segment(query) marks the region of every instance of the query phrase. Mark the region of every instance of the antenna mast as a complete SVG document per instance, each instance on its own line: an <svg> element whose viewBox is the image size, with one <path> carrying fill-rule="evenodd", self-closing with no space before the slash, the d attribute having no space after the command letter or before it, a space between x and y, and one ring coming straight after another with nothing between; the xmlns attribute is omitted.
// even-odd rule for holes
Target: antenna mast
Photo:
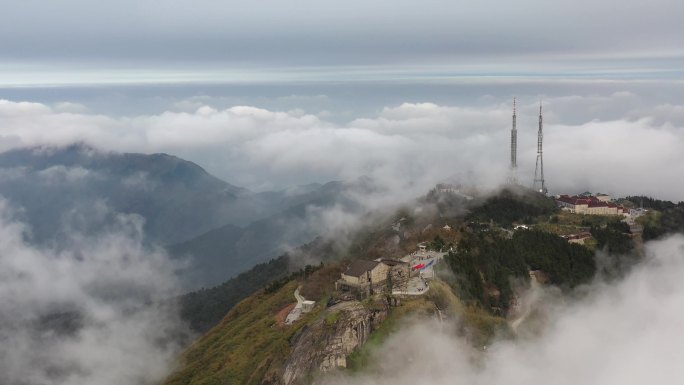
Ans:
<svg viewBox="0 0 684 385"><path fill-rule="evenodd" d="M542 148L543 140L543 133L542 110L542 105L540 100L539 120L538 141L537 157L536 159L535 176L533 184L533 189L543 194L547 194L548 191L546 187L544 178L543 161L543 152Z"/></svg>
<svg viewBox="0 0 684 385"><path fill-rule="evenodd" d="M509 184L514 184L514 185L518 183L517 178L517 137L516 118L517 120L516 111L516 99L514 96L513 101L512 129L511 132L511 150L510 154L511 158L510 169Z"/></svg>

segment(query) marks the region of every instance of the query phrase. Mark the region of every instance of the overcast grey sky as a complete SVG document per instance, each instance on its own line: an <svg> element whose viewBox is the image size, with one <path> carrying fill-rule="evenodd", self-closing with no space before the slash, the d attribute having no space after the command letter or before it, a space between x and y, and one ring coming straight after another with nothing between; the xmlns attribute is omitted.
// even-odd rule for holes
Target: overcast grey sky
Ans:
<svg viewBox="0 0 684 385"><path fill-rule="evenodd" d="M492 184L505 174L511 97L519 97L519 162L525 179L533 170L537 103L542 98L546 106L546 170L553 192L593 189L620 194L641 192L673 199L684 199L684 181L671 176L684 174L684 158L679 154L684 138L684 51L682 47L684 2L671 0L575 1L371 1L269 0L250 2L203 0L38 1L0 2L0 101L0 148L85 141L106 150L172 153L196 162L229 182L257 190L369 175L386 181L398 191L424 192L425 186L449 175L468 173Z"/></svg>
<svg viewBox="0 0 684 385"><path fill-rule="evenodd" d="M0 25L0 60L6 69L0 83L40 81L166 81L199 79L206 80L251 80L349 77L350 72L363 78L454 74L539 75L627 77L634 76L670 76L669 71L679 71L684 51L679 41L684 3L676 0L570 1L551 1L534 0L477 2L432 0L330 1L303 0L297 1L268 0L254 1L178 0L174 1L146 0L94 1L82 0L26 0L21 2L2 0L3 21ZM16 76L36 71L42 76Z"/></svg>

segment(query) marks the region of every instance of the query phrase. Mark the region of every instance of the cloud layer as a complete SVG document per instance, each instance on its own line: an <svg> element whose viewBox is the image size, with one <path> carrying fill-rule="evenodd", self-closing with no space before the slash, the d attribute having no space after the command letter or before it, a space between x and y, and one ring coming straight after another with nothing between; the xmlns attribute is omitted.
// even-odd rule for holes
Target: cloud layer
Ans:
<svg viewBox="0 0 684 385"><path fill-rule="evenodd" d="M46 144L61 145L83 141L106 150L144 152L168 152L196 162L229 182L259 190L315 181L322 182L334 179L354 179L362 175L370 176L404 197L422 193L439 180L453 176L486 186L493 186L503 181L507 171L510 110L509 102L490 103L483 106L448 106L429 103L407 103L385 108L375 115L338 124L300 110L276 111L246 106L217 109L206 103L189 112L168 111L159 114L122 117L88 114L64 104L53 107L39 103L0 101L0 149ZM649 105L628 91L601 96L568 96L545 99L545 168L548 185L554 194L588 189L617 194L647 194L675 200L683 200L684 182L675 176L684 174L684 158L679 154L684 142L682 106L670 104ZM522 101L518 116L519 142L518 154L521 181L531 181L536 151L537 107L535 101Z"/></svg>
<svg viewBox="0 0 684 385"><path fill-rule="evenodd" d="M105 384L145 384L162 379L179 348L174 339L184 330L174 309L160 303L176 293L176 283L173 273L173 266L162 253L142 246L141 218L134 216L117 215L118 221L95 236L83 237L73 233L70 247L59 250L41 249L28 245L25 241L26 226L15 220L12 211L3 199L0 203L0 339L0 369L3 383L10 384L80 385Z"/></svg>
<svg viewBox="0 0 684 385"><path fill-rule="evenodd" d="M382 358L375 373L352 378L335 378L325 383L337 385L362 383L371 385L448 384L452 385L507 384L517 385L558 384L614 384L677 383L681 375L679 348L684 341L680 326L684 321L684 284L681 279L684 269L684 236L678 235L665 240L651 243L646 247L647 259L622 281L611 285L597 283L587 290L588 295L581 300L547 304L550 308L547 314L546 325L537 336L497 342L488 347L486 354L473 350L461 339L440 330L439 325L430 323L405 329L390 338L376 353Z"/></svg>

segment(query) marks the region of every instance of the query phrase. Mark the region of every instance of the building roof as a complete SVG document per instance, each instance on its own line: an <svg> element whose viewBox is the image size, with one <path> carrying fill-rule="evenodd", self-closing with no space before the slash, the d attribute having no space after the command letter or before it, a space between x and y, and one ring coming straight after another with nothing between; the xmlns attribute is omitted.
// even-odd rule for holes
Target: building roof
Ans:
<svg viewBox="0 0 684 385"><path fill-rule="evenodd" d="M573 205L586 205L592 208L603 207L616 208L620 209L622 207L610 202L600 201L597 197L593 196L588 196L584 197L580 196L576 196L560 195L556 200L563 202Z"/></svg>
<svg viewBox="0 0 684 385"><path fill-rule="evenodd" d="M589 199L576 196L571 197L566 195L560 195L557 199L557 200L568 203L574 205L587 204L587 205L592 201Z"/></svg>
<svg viewBox="0 0 684 385"><path fill-rule="evenodd" d="M408 265L408 263L403 261L392 259L381 259L381 262L389 266L404 265Z"/></svg>
<svg viewBox="0 0 684 385"><path fill-rule="evenodd" d="M561 237L569 240L584 239L589 238L592 236L590 232L579 232L581 233L566 235L562 235Z"/></svg>
<svg viewBox="0 0 684 385"><path fill-rule="evenodd" d="M347 269L343 274L354 277L359 277L376 267L380 262L375 261L361 260L356 260L351 263Z"/></svg>

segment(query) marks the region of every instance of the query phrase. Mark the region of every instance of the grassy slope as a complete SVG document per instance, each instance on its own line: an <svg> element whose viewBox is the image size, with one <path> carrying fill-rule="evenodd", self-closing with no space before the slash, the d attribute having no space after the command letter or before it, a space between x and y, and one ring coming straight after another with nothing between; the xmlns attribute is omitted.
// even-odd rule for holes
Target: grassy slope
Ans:
<svg viewBox="0 0 684 385"><path fill-rule="evenodd" d="M508 333L507 324L504 318L494 316L477 307L464 305L453 292L449 285L437 278L430 283L430 290L423 296L415 297L402 300L402 306L391 308L388 316L378 329L371 334L367 343L348 357L348 367L351 371L356 372L372 369L376 362L375 350L390 336L408 323L426 317L434 317L437 309L442 310L444 315L458 320L457 324L460 330L466 332L474 344L480 346L488 344L491 339L498 335Z"/></svg>
<svg viewBox="0 0 684 385"><path fill-rule="evenodd" d="M167 385L259 384L273 373L272 368L280 367L289 352L289 338L317 312L313 312L291 326L281 327L276 325L275 315L281 309L294 301L293 293L298 283L292 281L273 294L269 295L258 293L244 300L234 307L219 324L188 348L181 358L180 369L171 375L166 382Z"/></svg>
<svg viewBox="0 0 684 385"><path fill-rule="evenodd" d="M283 328L276 326L275 314L289 303L295 302L292 295L297 283L291 282L271 294L258 293L235 306L222 321L188 349L181 358L180 369L167 380L166 384L257 384L275 374L289 354L289 338L316 314L309 315L295 325ZM402 306L392 309L386 321L371 335L368 343L350 357L349 363L351 370L360 370L372 365L372 351L407 321L416 317L434 316L438 308L457 318L459 328L472 338L473 343L483 345L496 334L506 329L505 319L491 315L476 307L463 305L446 283L436 280L431 283L431 290L424 296L403 301ZM403 240L397 249L386 250L387 238L393 234L387 233L389 223L376 223L363 229L353 243L348 256L369 258L394 254L403 255L402 247L415 247L416 241L434 238L434 234L458 236L459 232L444 233L440 225L427 232L421 231L426 223L417 223L403 227L412 233L409 239ZM329 291L328 287L338 275L341 266L333 264L317 272L307 280L302 291L313 299L324 298ZM435 220L431 217L427 223L431 223Z"/></svg>
<svg viewBox="0 0 684 385"><path fill-rule="evenodd" d="M285 255L266 263L258 264L251 269L213 288L203 289L183 295L179 299L183 319L187 321L195 332L204 333L219 322L235 304L244 299L273 281L284 277L288 275L289 258Z"/></svg>

